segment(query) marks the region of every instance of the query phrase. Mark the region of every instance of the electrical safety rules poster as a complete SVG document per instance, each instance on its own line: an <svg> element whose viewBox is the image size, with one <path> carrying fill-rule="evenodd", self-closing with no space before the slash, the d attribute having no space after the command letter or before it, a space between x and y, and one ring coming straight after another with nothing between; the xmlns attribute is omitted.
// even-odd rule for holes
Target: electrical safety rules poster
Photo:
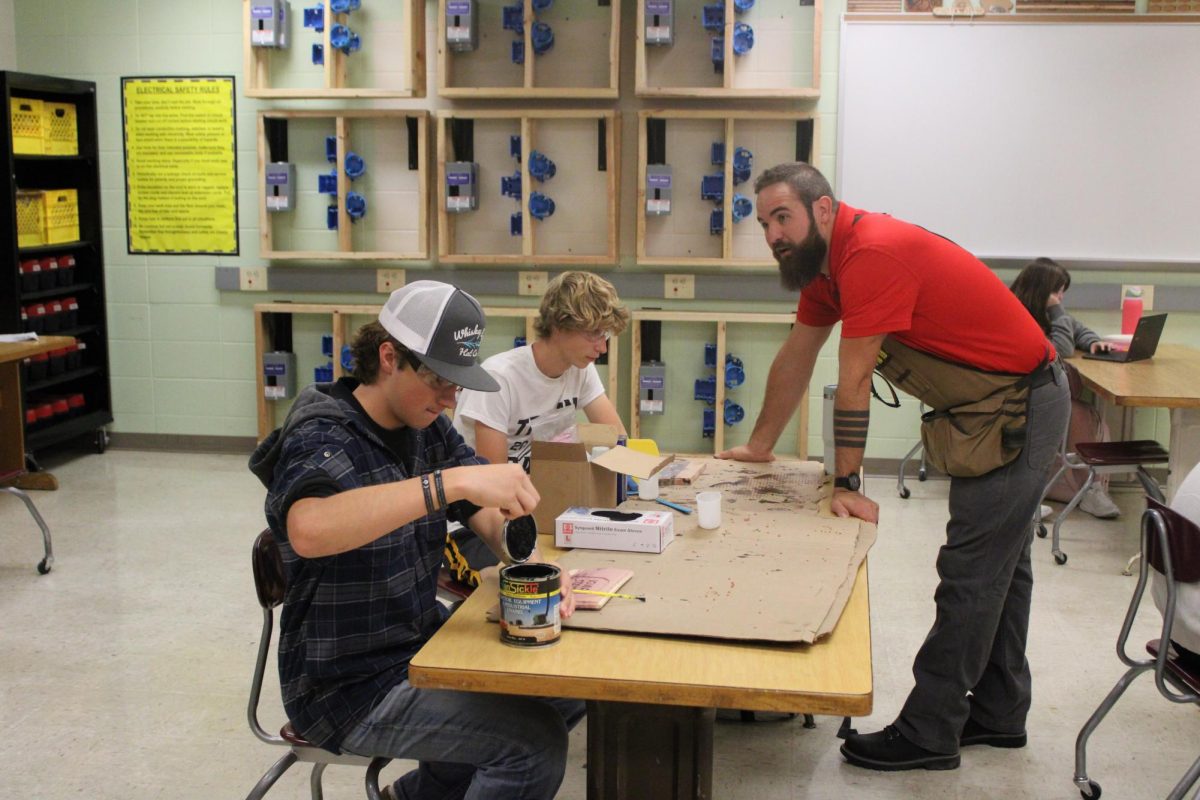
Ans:
<svg viewBox="0 0 1200 800"><path fill-rule="evenodd" d="M238 254L237 187L234 77L140 77L122 79L122 99L128 250L132 254Z"/></svg>

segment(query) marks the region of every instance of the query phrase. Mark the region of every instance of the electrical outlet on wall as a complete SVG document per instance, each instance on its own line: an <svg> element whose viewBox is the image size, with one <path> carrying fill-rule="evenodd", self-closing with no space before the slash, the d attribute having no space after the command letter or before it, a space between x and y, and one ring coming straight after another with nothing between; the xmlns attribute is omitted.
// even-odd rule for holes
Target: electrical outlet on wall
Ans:
<svg viewBox="0 0 1200 800"><path fill-rule="evenodd" d="M405 285L405 270L401 269L376 269L376 291L379 293L384 293L388 294Z"/></svg>
<svg viewBox="0 0 1200 800"><path fill-rule="evenodd" d="M695 299L695 282L694 275L686 274L666 274L664 278L664 297L668 299Z"/></svg>
<svg viewBox="0 0 1200 800"><path fill-rule="evenodd" d="M239 288L243 291L267 291L267 267L243 267L239 269Z"/></svg>
<svg viewBox="0 0 1200 800"><path fill-rule="evenodd" d="M1128 294L1130 289L1135 287L1140 288L1142 292L1141 296L1143 301L1143 311L1149 311L1153 310L1154 304L1154 286L1143 284L1123 284L1121 288L1121 299L1125 298Z"/></svg>
<svg viewBox="0 0 1200 800"><path fill-rule="evenodd" d="M548 283L548 273L544 271L520 271L518 278L518 295L525 296L535 296L539 297L544 294Z"/></svg>

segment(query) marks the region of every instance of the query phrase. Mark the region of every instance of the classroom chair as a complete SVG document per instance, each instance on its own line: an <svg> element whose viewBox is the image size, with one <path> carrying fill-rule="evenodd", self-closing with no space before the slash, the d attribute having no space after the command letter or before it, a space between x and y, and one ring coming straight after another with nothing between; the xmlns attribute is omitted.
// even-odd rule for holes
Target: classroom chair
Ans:
<svg viewBox="0 0 1200 800"><path fill-rule="evenodd" d="M920 452L919 466L917 475L919 481L924 482L927 478L927 462L922 439L917 441L901 460L898 468L897 481L897 493L901 499L908 499L911 494L905 483L905 476L907 465ZM919 403L919 412L922 416L925 412L925 403Z"/></svg>
<svg viewBox="0 0 1200 800"><path fill-rule="evenodd" d="M283 774L297 761L313 763L310 786L312 800L323 800L321 781L324 769L330 764L366 767L365 787L368 800L382 800L379 784L379 772L391 759L384 757L372 758L350 755L336 755L308 742L294 730L289 721L283 726L278 736L269 734L260 724L257 715L262 686L271 645L275 608L284 601L286 578L281 556L272 533L268 528L256 537L252 551L252 568L257 596L263 612L263 625L248 706L248 719L251 732L264 743L287 748L287 752L262 776L247 796L247 800L260 800Z"/></svg>
<svg viewBox="0 0 1200 800"><path fill-rule="evenodd" d="M1178 664L1168 645L1172 633L1178 589L1175 582L1190 583L1200 582L1200 527L1152 498L1148 498L1148 509L1142 514L1141 531L1142 558L1137 583L1117 641L1117 657L1129 667L1082 728L1076 741L1074 782L1085 799L1099 798L1101 786L1089 777L1086 770L1086 748L1089 737L1135 679L1144 672L1153 671L1158 692L1171 703L1200 705L1200 675ZM1150 659L1132 659L1126 652L1127 641L1146 587L1151 565L1166 577L1167 597L1160 637L1145 644ZM1168 800L1180 800L1200 777L1200 758L1196 759L1168 796Z"/></svg>
<svg viewBox="0 0 1200 800"><path fill-rule="evenodd" d="M16 470L0 474L0 490L14 495L23 502L42 532L44 548L44 556L37 566L38 572L44 575L51 570L54 560L50 531L46 523L31 499L25 491L16 486L14 482L24 474L24 470Z"/></svg>
<svg viewBox="0 0 1200 800"><path fill-rule="evenodd" d="M1087 470L1087 475L1081 487L1055 519L1053 524L1052 553L1057 564L1066 564L1067 556L1060 548L1060 532L1062 524L1079 503L1098 475L1134 472L1149 497L1165 503L1165 496L1158 484L1145 468L1149 465L1168 463L1169 453L1153 440L1075 443L1075 452L1067 452L1065 434L1059 451L1063 464L1046 485L1039 503L1039 509L1050 489L1067 470ZM1037 536L1044 538L1047 534L1046 525L1040 520L1040 511L1035 517Z"/></svg>

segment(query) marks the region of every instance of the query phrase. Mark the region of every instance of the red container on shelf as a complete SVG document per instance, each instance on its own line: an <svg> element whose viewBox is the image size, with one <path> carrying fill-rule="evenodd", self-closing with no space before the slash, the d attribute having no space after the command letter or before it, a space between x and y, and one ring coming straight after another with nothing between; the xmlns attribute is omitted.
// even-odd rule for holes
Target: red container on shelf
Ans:
<svg viewBox="0 0 1200 800"><path fill-rule="evenodd" d="M62 329L67 329L72 328L78 325L79 309L79 305L76 297L66 297L61 300L64 315L63 320Z"/></svg>
<svg viewBox="0 0 1200 800"><path fill-rule="evenodd" d="M70 408L68 398L64 396L51 398L52 410L55 418L64 419L69 415Z"/></svg>
<svg viewBox="0 0 1200 800"><path fill-rule="evenodd" d="M40 287L39 279L41 270L40 262L33 259L20 262L19 266L19 270L21 282L21 291L26 293L37 291Z"/></svg>
<svg viewBox="0 0 1200 800"><path fill-rule="evenodd" d="M25 423L26 429L32 429L37 427L38 419L37 411L35 407L28 407L25 413Z"/></svg>
<svg viewBox="0 0 1200 800"><path fill-rule="evenodd" d="M58 273L57 277L59 286L69 286L73 284L75 279L76 259L74 255L70 254L67 254L58 256Z"/></svg>
<svg viewBox="0 0 1200 800"><path fill-rule="evenodd" d="M80 369L82 365L82 361L79 342L76 340L66 348L66 370L71 371Z"/></svg>
<svg viewBox="0 0 1200 800"><path fill-rule="evenodd" d="M34 383L45 380L48 374L49 361L49 357L47 353L39 353L29 358L30 366L29 364L28 382Z"/></svg>
<svg viewBox="0 0 1200 800"><path fill-rule="evenodd" d="M70 395L67 399L69 410L70 416L78 416L84 412L86 405L84 396L81 392Z"/></svg>
<svg viewBox="0 0 1200 800"><path fill-rule="evenodd" d="M62 324L64 320L63 307L60 300L49 300L44 303L45 311L44 329L46 333L51 334L56 333L62 328Z"/></svg>
<svg viewBox="0 0 1200 800"><path fill-rule="evenodd" d="M50 423L54 415L53 404L47 401L41 401L36 407L38 426L44 426Z"/></svg>
<svg viewBox="0 0 1200 800"><path fill-rule="evenodd" d="M40 259L41 272L39 276L39 289L46 290L54 288L57 284L58 278L57 274L58 266L57 259L51 256Z"/></svg>
<svg viewBox="0 0 1200 800"><path fill-rule="evenodd" d="M59 375L66 371L66 347L49 351L48 376L54 376Z"/></svg>
<svg viewBox="0 0 1200 800"><path fill-rule="evenodd" d="M35 303L26 307L25 311L28 318L28 330L41 334L46 332L46 323L47 309L43 303Z"/></svg>

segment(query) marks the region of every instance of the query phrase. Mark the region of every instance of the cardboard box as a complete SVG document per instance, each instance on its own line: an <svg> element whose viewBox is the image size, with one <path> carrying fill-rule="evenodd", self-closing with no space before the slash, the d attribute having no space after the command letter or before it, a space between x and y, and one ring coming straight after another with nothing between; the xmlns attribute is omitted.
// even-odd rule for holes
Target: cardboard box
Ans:
<svg viewBox="0 0 1200 800"><path fill-rule="evenodd" d="M570 507L581 506L608 508L616 506L618 474L632 475L636 479L648 478L674 459L674 455L650 455L616 445L618 432L610 425L580 424L578 428L580 441L571 443L536 441L532 443L530 477L541 498L534 515L538 533L556 534L556 518ZM589 461L588 455L596 445L611 448L595 461Z"/></svg>
<svg viewBox="0 0 1200 800"><path fill-rule="evenodd" d="M674 539L674 512L665 510L649 512L629 512L635 519L613 519L596 513L612 510L586 507L572 507L557 517L555 524L555 545L561 548L581 548L638 552L661 553Z"/></svg>

